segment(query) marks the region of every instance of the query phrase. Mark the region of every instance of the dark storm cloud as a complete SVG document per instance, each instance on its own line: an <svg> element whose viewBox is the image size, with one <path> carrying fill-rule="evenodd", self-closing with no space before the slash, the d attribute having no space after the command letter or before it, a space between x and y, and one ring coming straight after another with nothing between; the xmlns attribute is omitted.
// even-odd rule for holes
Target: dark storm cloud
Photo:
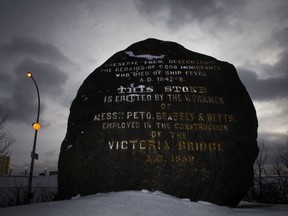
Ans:
<svg viewBox="0 0 288 216"><path fill-rule="evenodd" d="M288 98L288 75L282 76L284 77L262 79L258 77L257 73L247 70L239 68L238 71L239 76L246 87L252 99L258 101L269 100L285 98Z"/></svg>
<svg viewBox="0 0 288 216"><path fill-rule="evenodd" d="M66 81L68 77L64 72L59 69L56 65L49 63L36 62L36 61L29 59L28 59L21 62L14 71L17 78L16 80L17 86L17 88L26 87L26 84L23 83L23 77L22 79L23 72L31 71L32 72L35 79L37 79L37 82L39 86L39 90L41 91L42 95L42 96L55 97L63 91L63 86L62 86Z"/></svg>
<svg viewBox="0 0 288 216"><path fill-rule="evenodd" d="M45 111L45 98L49 98L55 100L63 91L63 86L69 77L60 69L62 65L66 65L69 61L54 45L36 40L31 38L14 38L8 43L0 45L0 64L4 66L0 68L1 83L0 90L0 102L1 110L8 115L10 120L22 121L26 122L29 120L34 119L37 107L37 99L36 90L32 80L26 77L26 72L31 71L38 85L42 101L41 104L41 111Z"/></svg>
<svg viewBox="0 0 288 216"><path fill-rule="evenodd" d="M288 39L288 27L285 28L280 30L274 34L274 38L279 42L279 45L283 46L288 47L288 43L287 45ZM288 18L288 15L285 17Z"/></svg>
<svg viewBox="0 0 288 216"><path fill-rule="evenodd" d="M12 77L8 74L4 73L0 73L0 90L3 91L6 87L7 89L12 80ZM1 91L0 94L1 96Z"/></svg>
<svg viewBox="0 0 288 216"><path fill-rule="evenodd" d="M205 21L209 19L213 19L217 23L223 22L226 23L226 17L231 14L240 9L245 3L245 1L233 0L178 0L177 1L171 0L138 0L136 4L138 9L143 15L150 16L158 13L164 11L168 11L168 17L167 23L170 27L174 27L180 23L185 24L185 22Z"/></svg>
<svg viewBox="0 0 288 216"><path fill-rule="evenodd" d="M272 35L273 37L273 41L276 41L280 47L282 51L279 55L277 62L272 65L260 65L261 71L254 72L243 68L239 68L238 71L239 75L249 92L251 96L254 100L267 100L280 99L284 98L288 99L288 70L287 66L288 52L288 28L284 28ZM269 78L259 78L258 73L264 74Z"/></svg>
<svg viewBox="0 0 288 216"><path fill-rule="evenodd" d="M283 50L281 54L280 55L280 59L275 66L275 72L282 74L287 76L288 74L287 59L288 61L288 27L282 29L274 34L273 36L274 40L278 41L278 43L282 50ZM265 72L268 73L269 71Z"/></svg>
<svg viewBox="0 0 288 216"><path fill-rule="evenodd" d="M22 35L23 36L32 35L38 37L51 37L55 32L61 29L69 29L76 23L79 21L80 17L83 13L88 15L90 10L94 13L98 10L100 6L108 1L108 0L68 0L0 0L0 13L1 39L9 40L11 36Z"/></svg>
<svg viewBox="0 0 288 216"><path fill-rule="evenodd" d="M29 37L13 37L10 42L5 44L0 45L0 56L2 60L10 60L8 61L20 59L24 57L25 59L28 55L30 57L28 58L38 59L42 61L50 62L54 62L64 61L69 62L69 60L53 45L49 43L43 42L41 42L33 38Z"/></svg>

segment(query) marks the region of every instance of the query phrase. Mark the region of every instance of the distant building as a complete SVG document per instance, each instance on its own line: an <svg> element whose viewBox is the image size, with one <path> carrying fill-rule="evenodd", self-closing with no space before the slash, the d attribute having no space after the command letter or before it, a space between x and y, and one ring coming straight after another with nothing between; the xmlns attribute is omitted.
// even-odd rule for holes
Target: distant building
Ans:
<svg viewBox="0 0 288 216"><path fill-rule="evenodd" d="M0 155L0 175L8 175L9 169L10 158L11 157L7 156Z"/></svg>

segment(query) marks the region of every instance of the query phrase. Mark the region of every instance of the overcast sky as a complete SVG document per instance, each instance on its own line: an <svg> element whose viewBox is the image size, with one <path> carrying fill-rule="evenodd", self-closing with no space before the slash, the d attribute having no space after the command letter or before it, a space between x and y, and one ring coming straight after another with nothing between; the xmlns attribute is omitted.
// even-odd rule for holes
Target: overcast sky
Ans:
<svg viewBox="0 0 288 216"><path fill-rule="evenodd" d="M49 170L56 169L60 146L65 135L70 105L75 96L78 89L88 75L116 52L124 49L135 42L149 38L154 38L177 42L190 50L202 53L234 64L256 107L259 123L259 141L268 145L270 153L275 152L278 145L284 142L288 129L288 12L288 0L282 0L129 0L0 0L0 110L9 117L6 129L15 137L16 141L12 149L11 162L15 167L30 165L30 153L32 149L34 133L31 127L32 122L36 120L37 104L37 97L35 87L32 81L25 76L27 71L32 71L39 86L41 97L41 118L42 128L39 132L37 147L36 151L39 155L39 160L35 162L36 169L42 169L47 165Z"/></svg>

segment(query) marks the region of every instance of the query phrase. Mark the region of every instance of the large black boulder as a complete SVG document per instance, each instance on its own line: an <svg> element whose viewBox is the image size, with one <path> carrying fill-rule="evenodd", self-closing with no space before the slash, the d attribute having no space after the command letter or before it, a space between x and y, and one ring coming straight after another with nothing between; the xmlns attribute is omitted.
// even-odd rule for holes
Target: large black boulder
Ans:
<svg viewBox="0 0 288 216"><path fill-rule="evenodd" d="M80 88L71 106L66 137L62 144L59 159L59 186L58 199L67 199L78 194L87 195L103 192L144 189L161 191L182 198L189 198L194 201L203 200L220 205L236 206L243 197L253 181L253 164L258 154L257 139L257 118L254 106L233 65L202 54L190 51L177 43L148 39L134 44L115 54L88 76Z"/></svg>

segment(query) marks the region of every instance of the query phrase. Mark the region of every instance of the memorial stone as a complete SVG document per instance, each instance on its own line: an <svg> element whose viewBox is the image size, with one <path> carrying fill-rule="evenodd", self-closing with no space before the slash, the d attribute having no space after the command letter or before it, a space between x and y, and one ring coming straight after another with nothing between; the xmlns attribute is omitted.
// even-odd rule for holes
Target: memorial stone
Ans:
<svg viewBox="0 0 288 216"><path fill-rule="evenodd" d="M88 76L80 88L71 106L66 137L62 144L59 159L59 186L58 199L66 199L78 195L88 195L103 192L146 189L159 191L182 198L189 198L193 201L203 200L220 205L236 206L243 197L253 181L253 164L258 154L257 139L257 130L258 124L254 106L233 65L199 53L193 52L176 43L152 39L148 39L134 44L115 54Z"/></svg>

